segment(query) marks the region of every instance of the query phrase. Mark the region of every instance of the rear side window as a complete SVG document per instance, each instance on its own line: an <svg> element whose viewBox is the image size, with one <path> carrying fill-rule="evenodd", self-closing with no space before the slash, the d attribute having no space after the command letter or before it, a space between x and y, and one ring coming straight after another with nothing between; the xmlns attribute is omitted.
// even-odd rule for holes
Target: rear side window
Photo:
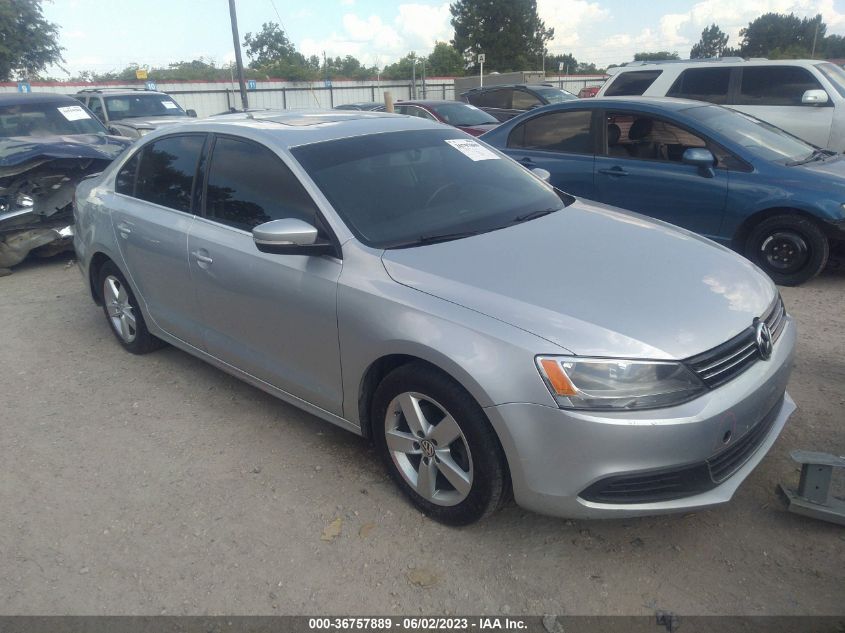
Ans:
<svg viewBox="0 0 845 633"><path fill-rule="evenodd" d="M616 76L605 92L605 96L641 96L654 82L662 73L663 70L648 70L644 71L636 71L624 72Z"/></svg>
<svg viewBox="0 0 845 633"><path fill-rule="evenodd" d="M130 196L134 196L134 189L137 169L140 158L141 152L136 152L121 168L116 176L115 185L115 192Z"/></svg>
<svg viewBox="0 0 845 633"><path fill-rule="evenodd" d="M183 212L190 212L194 180L199 160L205 140L205 135L183 135L166 137L143 147L134 197L153 203Z"/></svg>
<svg viewBox="0 0 845 633"><path fill-rule="evenodd" d="M471 104L480 107L487 107L492 108L507 109L511 108L511 89L497 89L469 95L468 99Z"/></svg>
<svg viewBox="0 0 845 633"><path fill-rule="evenodd" d="M819 83L808 70L794 66L759 66L743 68L740 93L737 103L741 105L776 105L780 106L801 105L804 91L822 89Z"/></svg>
<svg viewBox="0 0 845 633"><path fill-rule="evenodd" d="M668 97L684 98L720 104L727 104L731 73L731 68L694 68L683 71L667 93Z"/></svg>
<svg viewBox="0 0 845 633"><path fill-rule="evenodd" d="M297 178L283 162L269 149L254 142L218 136L214 146L209 172L206 199L206 216L227 225L248 231L265 222L285 218L302 219L317 227L321 226L315 204Z"/></svg>
<svg viewBox="0 0 845 633"><path fill-rule="evenodd" d="M592 138L590 133L592 116L591 111L568 111L548 114L533 118L517 126L511 133L508 140L508 147L570 153L593 154Z"/></svg>
<svg viewBox="0 0 845 633"><path fill-rule="evenodd" d="M523 90L514 90L512 100L512 108L520 110L527 110L536 106L543 105L539 98Z"/></svg>

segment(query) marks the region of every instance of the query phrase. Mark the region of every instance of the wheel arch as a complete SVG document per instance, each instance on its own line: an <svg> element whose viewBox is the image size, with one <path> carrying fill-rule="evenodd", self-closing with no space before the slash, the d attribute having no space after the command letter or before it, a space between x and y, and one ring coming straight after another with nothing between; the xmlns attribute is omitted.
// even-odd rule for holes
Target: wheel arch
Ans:
<svg viewBox="0 0 845 633"><path fill-rule="evenodd" d="M782 205L784 206L770 206L755 212L743 220L735 232L731 244L732 248L739 252L744 252L749 237L754 227L761 222L775 216L782 215L796 215L813 222L824 232L828 234L824 222L819 222L818 217L809 211L796 206Z"/></svg>
<svg viewBox="0 0 845 633"><path fill-rule="evenodd" d="M93 299L96 305L101 306L103 301L101 290L99 286L99 280L100 272L105 263L110 262L114 263L119 268L118 264L112 258L102 251L97 251L90 259L88 267L88 278L89 288Z"/></svg>

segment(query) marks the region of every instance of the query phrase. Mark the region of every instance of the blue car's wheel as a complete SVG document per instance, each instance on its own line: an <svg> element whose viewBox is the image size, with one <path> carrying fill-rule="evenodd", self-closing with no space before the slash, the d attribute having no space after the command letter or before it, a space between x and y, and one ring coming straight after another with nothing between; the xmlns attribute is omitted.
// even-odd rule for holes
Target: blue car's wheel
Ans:
<svg viewBox="0 0 845 633"><path fill-rule="evenodd" d="M792 286L799 285L813 278L823 270L827 262L829 254L828 238L814 222L801 216L779 215L764 220L752 230L747 243L746 255L759 266L778 284Z"/></svg>

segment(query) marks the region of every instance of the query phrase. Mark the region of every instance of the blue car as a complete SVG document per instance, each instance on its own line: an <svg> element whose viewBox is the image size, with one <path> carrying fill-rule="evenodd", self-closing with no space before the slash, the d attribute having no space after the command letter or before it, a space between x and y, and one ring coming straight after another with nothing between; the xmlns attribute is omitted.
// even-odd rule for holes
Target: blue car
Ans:
<svg viewBox="0 0 845 633"><path fill-rule="evenodd" d="M815 147L754 117L716 105L687 100L659 98L602 98L562 103L532 110L483 135L481 139L529 168L549 171L551 185L577 196L635 211L694 231L746 255L781 285L798 285L816 276L825 266L831 249L845 243L845 156Z"/></svg>

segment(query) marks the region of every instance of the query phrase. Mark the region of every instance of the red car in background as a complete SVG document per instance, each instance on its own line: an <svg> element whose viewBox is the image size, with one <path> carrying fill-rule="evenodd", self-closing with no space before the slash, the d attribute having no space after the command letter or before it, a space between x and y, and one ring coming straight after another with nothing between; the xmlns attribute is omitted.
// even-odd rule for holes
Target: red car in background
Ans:
<svg viewBox="0 0 845 633"><path fill-rule="evenodd" d="M394 105L394 113L420 117L429 120L439 121L458 128L474 136L478 136L498 126L500 123L495 117L472 105L458 101L440 100L415 100L411 101L397 101ZM384 110L383 106L378 109Z"/></svg>
<svg viewBox="0 0 845 633"><path fill-rule="evenodd" d="M600 89L600 86L589 86L581 89L578 94L578 98L591 98L595 97Z"/></svg>

